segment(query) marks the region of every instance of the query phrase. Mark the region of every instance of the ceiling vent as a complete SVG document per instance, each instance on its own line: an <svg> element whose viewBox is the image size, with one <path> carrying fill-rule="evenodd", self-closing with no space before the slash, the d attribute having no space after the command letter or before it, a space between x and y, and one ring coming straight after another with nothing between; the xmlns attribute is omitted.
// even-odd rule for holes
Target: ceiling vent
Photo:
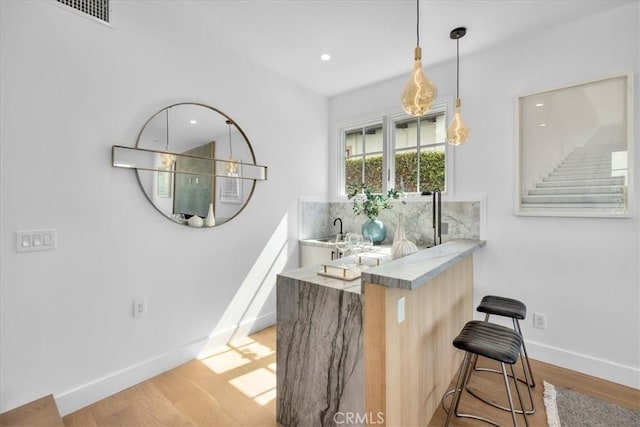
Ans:
<svg viewBox="0 0 640 427"><path fill-rule="evenodd" d="M57 2L72 8L85 14L104 22L109 23L109 0L56 0Z"/></svg>

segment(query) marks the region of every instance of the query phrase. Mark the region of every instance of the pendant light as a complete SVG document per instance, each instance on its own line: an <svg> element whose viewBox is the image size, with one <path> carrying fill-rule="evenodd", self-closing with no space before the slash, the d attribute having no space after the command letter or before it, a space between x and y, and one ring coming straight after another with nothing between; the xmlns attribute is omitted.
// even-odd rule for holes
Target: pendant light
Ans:
<svg viewBox="0 0 640 427"><path fill-rule="evenodd" d="M461 114L461 101L459 97L459 39L465 36L466 32L466 27L459 27L451 31L450 38L456 40L457 49L456 62L457 66L456 73L456 100L454 117L450 125L447 130L447 140L449 144L455 145L459 145L467 141L470 132L470 128L464 121Z"/></svg>
<svg viewBox="0 0 640 427"><path fill-rule="evenodd" d="M230 120L226 120L226 124L228 124L229 134L229 160L226 166L226 171L228 175L232 176L237 174L237 165L233 157L232 147L231 132L232 131L231 126L234 123Z"/></svg>
<svg viewBox="0 0 640 427"><path fill-rule="evenodd" d="M422 116L430 110L437 96L437 88L433 83L425 74L422 67L422 54L419 41L419 0L416 0L417 9L416 30L417 41L414 53L414 65L413 70L403 91L401 100L404 111L413 116Z"/></svg>

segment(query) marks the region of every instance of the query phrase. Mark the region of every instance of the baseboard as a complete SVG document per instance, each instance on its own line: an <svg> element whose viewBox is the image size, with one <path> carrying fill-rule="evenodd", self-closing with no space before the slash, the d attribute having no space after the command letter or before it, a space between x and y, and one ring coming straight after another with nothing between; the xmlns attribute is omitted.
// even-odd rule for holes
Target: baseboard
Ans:
<svg viewBox="0 0 640 427"><path fill-rule="evenodd" d="M534 342L526 341L527 350L530 358L589 375L627 386L640 389L640 369L633 367L586 355L554 347Z"/></svg>
<svg viewBox="0 0 640 427"><path fill-rule="evenodd" d="M70 390L54 396L61 416L69 414L82 408L142 382L196 358L202 358L207 352L202 349L207 349L209 353L213 352L233 340L275 324L277 314L274 312L260 317L244 321L237 325L215 333L208 337L198 340L183 347L143 362Z"/></svg>

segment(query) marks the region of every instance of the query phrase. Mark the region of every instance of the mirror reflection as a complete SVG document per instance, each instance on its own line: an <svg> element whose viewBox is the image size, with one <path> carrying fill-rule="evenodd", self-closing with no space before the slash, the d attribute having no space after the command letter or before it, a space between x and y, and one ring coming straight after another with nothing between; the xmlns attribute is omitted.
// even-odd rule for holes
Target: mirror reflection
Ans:
<svg viewBox="0 0 640 427"><path fill-rule="evenodd" d="M252 169L251 165L255 165L255 157L250 144L244 133L230 117L216 109L202 104L182 103L165 108L151 117L140 132L136 146L144 165L136 165L139 182L148 199L162 214L176 222L195 227L210 227L221 224L235 217L244 207L252 195L255 185L255 179L244 179L243 169ZM117 161L114 150L114 166Z"/></svg>

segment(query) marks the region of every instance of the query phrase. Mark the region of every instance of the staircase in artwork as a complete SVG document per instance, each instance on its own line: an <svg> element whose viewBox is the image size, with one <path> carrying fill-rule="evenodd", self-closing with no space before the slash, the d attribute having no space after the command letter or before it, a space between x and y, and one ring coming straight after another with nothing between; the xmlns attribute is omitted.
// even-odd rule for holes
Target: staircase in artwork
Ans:
<svg viewBox="0 0 640 427"><path fill-rule="evenodd" d="M542 210L586 208L594 210L610 211L624 210L625 206L626 176L626 170L618 176L616 172L612 172L612 152L626 150L623 144L613 142L609 143L600 142L587 144L577 148L566 157L564 161L526 193L522 198L522 207L531 210L541 209Z"/></svg>

